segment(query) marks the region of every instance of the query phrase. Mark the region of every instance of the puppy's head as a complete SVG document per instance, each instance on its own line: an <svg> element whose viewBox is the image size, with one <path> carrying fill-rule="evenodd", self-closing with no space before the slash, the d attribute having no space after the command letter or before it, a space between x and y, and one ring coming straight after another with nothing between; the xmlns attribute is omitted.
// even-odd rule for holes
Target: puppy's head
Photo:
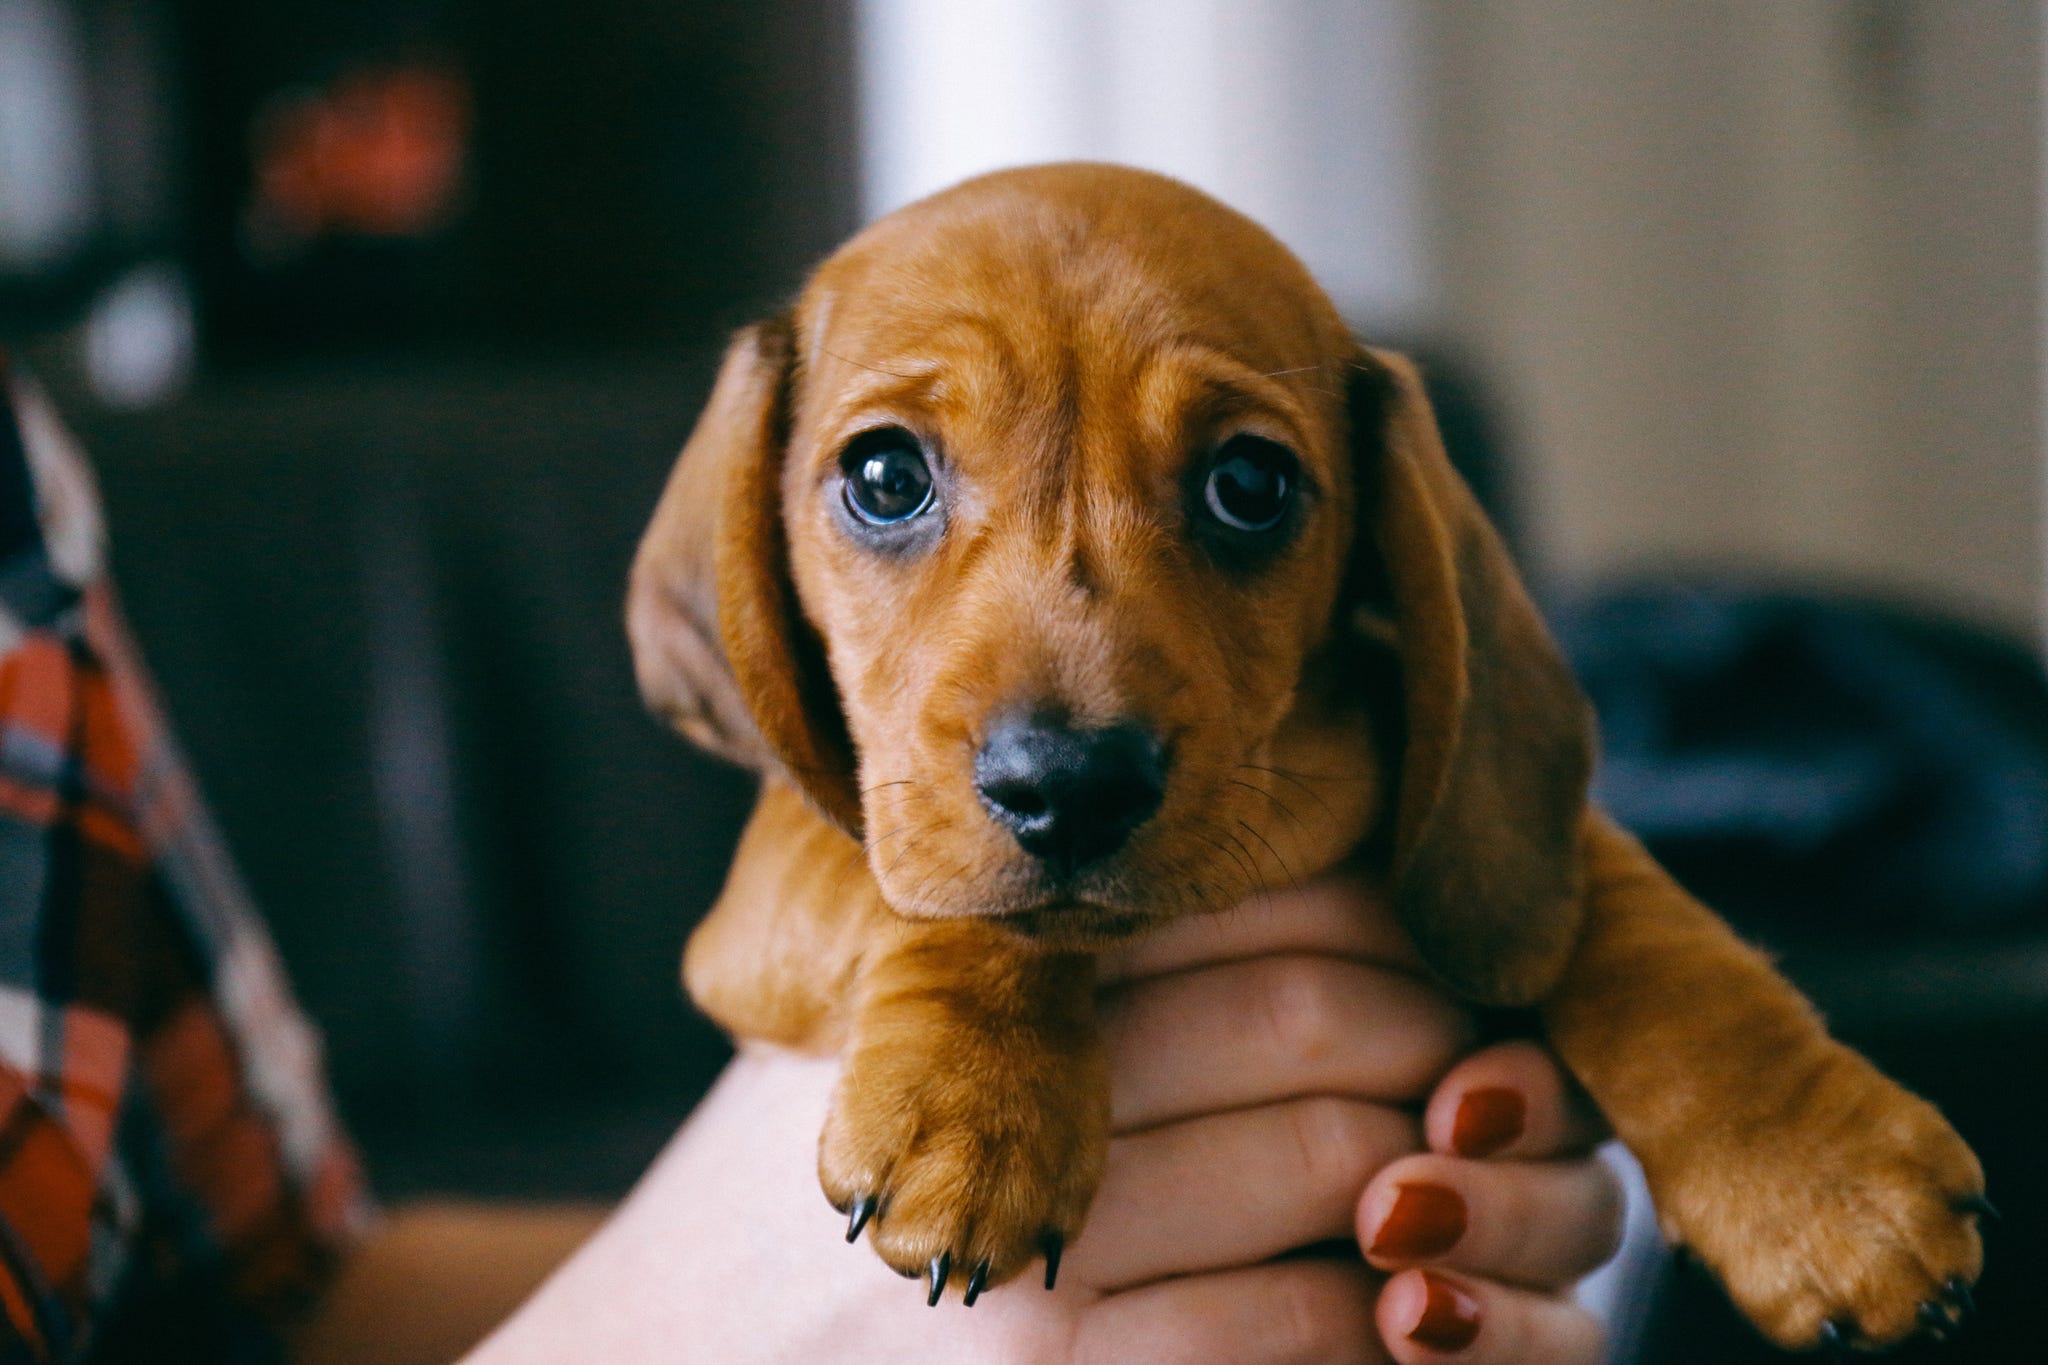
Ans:
<svg viewBox="0 0 2048 1365"><path fill-rule="evenodd" d="M1505 1002L1539 997L1554 980L1577 929L1576 834L1589 760L1584 708L1493 535L1446 461L1416 375L1400 358L1359 348L1301 265L1258 226L1182 184L1118 167L1057 166L1002 173L965 184L876 223L820 267L791 314L736 339L636 560L628 620L648 700L693 740L797 784L823 813L860 838L888 902L909 917L988 916L1055 946L1086 946L1320 867L1378 831L1401 912L1434 966L1470 995Z"/></svg>

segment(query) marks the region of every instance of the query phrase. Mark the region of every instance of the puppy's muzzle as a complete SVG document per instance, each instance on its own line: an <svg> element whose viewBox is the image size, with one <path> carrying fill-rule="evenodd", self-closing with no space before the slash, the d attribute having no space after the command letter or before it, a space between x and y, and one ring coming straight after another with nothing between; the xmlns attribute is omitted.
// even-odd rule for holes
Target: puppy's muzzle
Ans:
<svg viewBox="0 0 2048 1365"><path fill-rule="evenodd" d="M1128 723L1082 730L1042 717L1022 717L1003 721L989 735L974 759L974 786L990 816L1053 875L1064 878L1115 852L1159 807L1165 791L1166 754L1157 736L1143 726Z"/></svg>

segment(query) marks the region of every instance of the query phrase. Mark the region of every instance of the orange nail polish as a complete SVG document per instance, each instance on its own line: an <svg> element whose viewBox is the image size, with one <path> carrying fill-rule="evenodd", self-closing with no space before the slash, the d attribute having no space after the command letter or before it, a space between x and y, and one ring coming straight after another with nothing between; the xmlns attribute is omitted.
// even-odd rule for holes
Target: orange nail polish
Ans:
<svg viewBox="0 0 2048 1365"><path fill-rule="evenodd" d="M1479 1307L1475 1298L1450 1280L1424 1271L1426 1294L1424 1310L1419 1321L1407 1334L1410 1340L1431 1350L1446 1353L1461 1351L1475 1340L1480 1329Z"/></svg>
<svg viewBox="0 0 2048 1365"><path fill-rule="evenodd" d="M1398 1185L1396 1198L1369 1248L1372 1255L1394 1261L1421 1261L1443 1255L1456 1245L1467 1228L1467 1211L1462 1197L1453 1189L1435 1184L1421 1183Z"/></svg>
<svg viewBox="0 0 2048 1365"><path fill-rule="evenodd" d="M1506 1148L1523 1134L1526 1117L1526 1105L1521 1093L1508 1088L1490 1087L1469 1091L1459 1103L1452 1125L1451 1146L1454 1153L1467 1158L1487 1157Z"/></svg>

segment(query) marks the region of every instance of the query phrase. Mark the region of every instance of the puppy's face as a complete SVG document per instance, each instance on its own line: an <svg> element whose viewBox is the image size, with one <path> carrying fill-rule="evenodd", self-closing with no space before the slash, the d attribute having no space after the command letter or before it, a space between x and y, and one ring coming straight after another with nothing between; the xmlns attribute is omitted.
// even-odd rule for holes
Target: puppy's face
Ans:
<svg viewBox="0 0 2048 1365"><path fill-rule="evenodd" d="M1065 164L976 179L883 219L821 266L792 316L738 335L636 556L627 614L643 695L685 735L803 791L823 817L861 836L885 899L909 917L989 916L1052 947L1095 945L1179 912L1215 907L1328 865L1376 827L1396 908L1434 968L1472 998L1509 1005L1540 998L1561 972L1579 923L1578 833L1591 754L1585 707L1496 537L1446 458L1419 376L1402 358L1358 347L1298 261L1252 222L1184 185L1127 168Z"/></svg>
<svg viewBox="0 0 2048 1365"><path fill-rule="evenodd" d="M1343 395L1352 350L1332 309L1293 258L1234 214L1190 212L1209 201L1122 181L1050 202L1014 184L886 219L826 264L799 305L782 505L797 596L822 639L855 752L869 861L890 903L909 916L994 915L1021 932L1053 941L1096 942L1183 910L1226 907L1359 832L1372 796L1370 765L1343 753L1311 761L1349 770L1330 793L1275 752L1312 656L1329 636L1353 525L1353 479Z"/></svg>

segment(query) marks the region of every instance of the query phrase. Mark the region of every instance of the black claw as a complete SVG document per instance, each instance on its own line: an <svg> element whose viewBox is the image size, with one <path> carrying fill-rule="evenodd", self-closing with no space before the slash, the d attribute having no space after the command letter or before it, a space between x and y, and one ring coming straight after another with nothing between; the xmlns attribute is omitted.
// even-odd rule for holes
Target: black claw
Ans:
<svg viewBox="0 0 2048 1365"><path fill-rule="evenodd" d="M928 1307L936 1307L950 1275L951 1263L950 1251L942 1253L930 1262L927 1271L928 1296L927 1301Z"/></svg>
<svg viewBox="0 0 2048 1365"><path fill-rule="evenodd" d="M1044 1286L1047 1291L1054 1290L1060 1266L1064 1243L1061 1233L1049 1232L1042 1237L1041 1244L1045 1262L1045 1271Z"/></svg>
<svg viewBox="0 0 2048 1365"><path fill-rule="evenodd" d="M1837 1320L1829 1320L1822 1324L1819 1335L1820 1344L1828 1348L1832 1360L1841 1361L1847 1359L1848 1347L1848 1333L1843 1323Z"/></svg>
<svg viewBox="0 0 2048 1365"><path fill-rule="evenodd" d="M991 1269L991 1262L985 1259L975 1267L965 1287L964 1306L969 1307L973 1306L984 1288Z"/></svg>
<svg viewBox="0 0 2048 1365"><path fill-rule="evenodd" d="M1916 1316L1924 1331L1937 1342L1945 1341L1949 1332L1955 1324L1942 1306L1927 1300L1918 1306Z"/></svg>
<svg viewBox="0 0 2048 1365"><path fill-rule="evenodd" d="M2002 1221L2002 1213L1983 1195L1971 1195L1956 1200L1952 1206L1957 1212L1977 1215L1987 1221L1994 1222Z"/></svg>
<svg viewBox="0 0 2048 1365"><path fill-rule="evenodd" d="M858 1197L853 1203L850 1211L846 1239L848 1243L854 1243L877 1209L879 1202L878 1196L870 1194Z"/></svg>
<svg viewBox="0 0 2048 1365"><path fill-rule="evenodd" d="M1945 1282L1944 1289L1947 1296L1958 1308L1960 1316L1959 1320L1966 1320L1977 1312L1972 1286L1960 1276L1952 1276Z"/></svg>

